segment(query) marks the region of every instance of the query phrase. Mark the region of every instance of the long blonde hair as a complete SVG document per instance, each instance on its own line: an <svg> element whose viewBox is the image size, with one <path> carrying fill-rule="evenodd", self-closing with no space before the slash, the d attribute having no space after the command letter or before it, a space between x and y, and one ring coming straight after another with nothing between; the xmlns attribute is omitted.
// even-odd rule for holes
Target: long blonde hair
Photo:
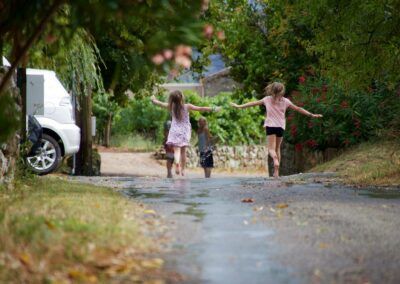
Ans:
<svg viewBox="0 0 400 284"><path fill-rule="evenodd" d="M272 97L274 100L275 101L281 97L283 97L285 93L285 88L284 84L277 82L273 82L265 87L265 89L264 89L267 96L272 96Z"/></svg>
<svg viewBox="0 0 400 284"><path fill-rule="evenodd" d="M171 113L175 116L177 120L181 121L183 117L184 101L184 97L181 91L177 90L174 91L169 94L168 104L168 108Z"/></svg>

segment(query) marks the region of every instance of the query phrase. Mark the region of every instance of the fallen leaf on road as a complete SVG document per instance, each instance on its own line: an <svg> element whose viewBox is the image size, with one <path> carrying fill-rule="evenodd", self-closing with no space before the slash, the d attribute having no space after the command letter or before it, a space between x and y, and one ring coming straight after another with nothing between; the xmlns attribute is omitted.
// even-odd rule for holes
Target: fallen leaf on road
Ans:
<svg viewBox="0 0 400 284"><path fill-rule="evenodd" d="M27 253L23 253L19 255L18 256L19 260L25 265L30 268L32 264L32 261L30 255L26 254Z"/></svg>
<svg viewBox="0 0 400 284"><path fill-rule="evenodd" d="M257 212L263 210L264 207L262 206L260 207L255 207L254 206L253 211Z"/></svg>
<svg viewBox="0 0 400 284"><path fill-rule="evenodd" d="M242 199L242 202L245 203L253 203L254 201L254 199L252 198L246 198Z"/></svg>
<svg viewBox="0 0 400 284"><path fill-rule="evenodd" d="M285 203L280 203L276 205L276 208L281 209L287 208L289 205Z"/></svg>
<svg viewBox="0 0 400 284"><path fill-rule="evenodd" d="M275 213L276 211L274 208L270 207L269 209L270 211Z"/></svg>
<svg viewBox="0 0 400 284"><path fill-rule="evenodd" d="M149 214L156 215L156 212L154 210L150 209L146 210L144 210L144 211L145 214Z"/></svg>
<svg viewBox="0 0 400 284"><path fill-rule="evenodd" d="M325 249L329 247L329 244L325 243L320 243L319 246L320 249Z"/></svg>
<svg viewBox="0 0 400 284"><path fill-rule="evenodd" d="M155 259L143 260L141 263L141 264L144 268L151 269L158 269L162 267L165 261L159 258L153 258Z"/></svg>

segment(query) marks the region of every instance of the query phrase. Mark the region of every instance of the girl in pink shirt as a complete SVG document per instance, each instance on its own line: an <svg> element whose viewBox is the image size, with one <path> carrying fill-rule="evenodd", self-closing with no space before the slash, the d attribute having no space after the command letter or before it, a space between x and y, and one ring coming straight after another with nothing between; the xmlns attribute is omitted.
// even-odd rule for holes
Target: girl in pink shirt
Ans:
<svg viewBox="0 0 400 284"><path fill-rule="evenodd" d="M260 105L265 105L266 109L266 117L264 125L266 129L268 152L274 162L274 177L279 177L279 167L281 158L280 149L286 124L285 113L287 108L290 108L303 114L315 118L319 118L323 116L319 114L313 114L302 108L295 105L288 99L284 97L285 92L285 88L283 84L275 81L274 83L270 84L265 88L266 95L262 100L247 103L242 105L231 103L232 106L236 108L245 108Z"/></svg>

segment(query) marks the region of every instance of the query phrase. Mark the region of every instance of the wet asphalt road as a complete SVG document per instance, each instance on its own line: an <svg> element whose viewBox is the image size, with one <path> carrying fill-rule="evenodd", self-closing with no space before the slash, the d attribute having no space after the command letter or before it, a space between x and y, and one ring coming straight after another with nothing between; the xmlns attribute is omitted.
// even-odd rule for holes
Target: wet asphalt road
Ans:
<svg viewBox="0 0 400 284"><path fill-rule="evenodd" d="M111 178L123 188L124 195L144 203L166 219L172 238L172 243L166 256L168 270L179 272L183 277L183 283L400 283L400 196L399 189L392 189L376 191L372 189L353 189L338 185L329 176L311 175L294 176L276 180L264 178L241 178L185 179L170 180L154 178ZM253 202L244 203L243 198Z"/></svg>

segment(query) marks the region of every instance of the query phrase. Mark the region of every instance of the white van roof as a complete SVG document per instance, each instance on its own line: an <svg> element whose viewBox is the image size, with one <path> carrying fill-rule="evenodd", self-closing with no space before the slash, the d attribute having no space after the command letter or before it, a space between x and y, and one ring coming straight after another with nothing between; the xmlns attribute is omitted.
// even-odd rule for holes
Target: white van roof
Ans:
<svg viewBox="0 0 400 284"><path fill-rule="evenodd" d="M27 68L26 71L27 74L30 75L50 75L54 76L56 75L54 71L50 70L40 69L35 69Z"/></svg>
<svg viewBox="0 0 400 284"><path fill-rule="evenodd" d="M55 75L55 72L51 70L37 69L35 69L27 68L27 74L34 75L44 75L46 74L51 75ZM11 65L9 61L3 55L2 60L2 66L11 67Z"/></svg>
<svg viewBox="0 0 400 284"><path fill-rule="evenodd" d="M3 56L2 59L2 66L11 67L11 65L9 61Z"/></svg>

